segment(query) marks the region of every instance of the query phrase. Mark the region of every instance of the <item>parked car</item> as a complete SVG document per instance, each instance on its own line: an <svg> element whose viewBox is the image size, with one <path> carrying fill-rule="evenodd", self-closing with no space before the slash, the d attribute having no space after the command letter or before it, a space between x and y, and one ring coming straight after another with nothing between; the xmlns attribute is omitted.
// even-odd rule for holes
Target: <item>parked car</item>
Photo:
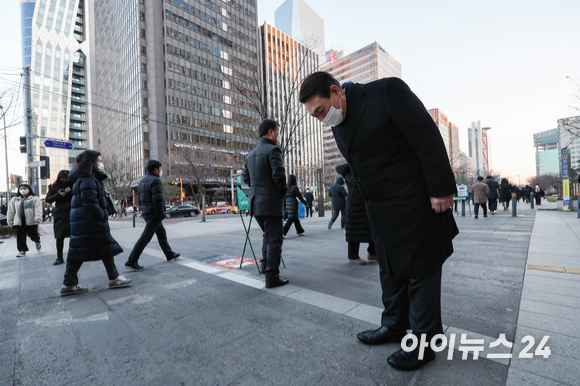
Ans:
<svg viewBox="0 0 580 386"><path fill-rule="evenodd" d="M197 207L190 205L176 205L167 210L165 216L168 220L169 219L173 217L184 216L188 216L193 217L199 215L200 211Z"/></svg>
<svg viewBox="0 0 580 386"><path fill-rule="evenodd" d="M213 207L209 207L205 208L206 214L222 214L239 213L238 207L226 205L219 205L217 206Z"/></svg>
<svg viewBox="0 0 580 386"><path fill-rule="evenodd" d="M174 206L170 205L165 205L165 210L167 211L169 210Z"/></svg>

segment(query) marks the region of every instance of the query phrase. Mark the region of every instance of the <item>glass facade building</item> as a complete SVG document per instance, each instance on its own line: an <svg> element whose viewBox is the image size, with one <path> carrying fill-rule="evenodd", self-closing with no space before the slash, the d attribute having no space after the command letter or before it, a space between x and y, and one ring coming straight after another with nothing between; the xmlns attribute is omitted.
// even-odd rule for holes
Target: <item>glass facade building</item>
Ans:
<svg viewBox="0 0 580 386"><path fill-rule="evenodd" d="M323 60L325 56L324 21L322 17L304 0L286 0L275 12L275 25L276 29L293 39L297 41L307 48L319 55L319 62Z"/></svg>
<svg viewBox="0 0 580 386"><path fill-rule="evenodd" d="M85 40L85 31L87 24L85 17L85 0L25 0L21 2L23 66L30 68L30 85L25 90L25 110L29 118L30 130L28 137L28 162L37 161L41 159L48 160L49 178L42 179L36 174L28 177L36 193L42 196L46 194L50 179L54 179L60 170L69 169L74 165L76 155L91 145L88 134L90 110L87 100L86 57L89 47ZM74 146L74 150L47 148L44 143L48 139L71 141Z"/></svg>
<svg viewBox="0 0 580 386"><path fill-rule="evenodd" d="M96 118L99 129L99 149L107 156L115 157L136 177L142 176L147 160L154 159L171 162L174 148L199 145L230 154L227 165L218 165L218 174L229 177L231 169L241 169L249 151L257 145L255 133L261 116L254 111L242 93L232 83L259 78L256 0L230 0L217 2L208 0L180 0L150 1L95 0L95 56L97 92L99 100Z"/></svg>
<svg viewBox="0 0 580 386"><path fill-rule="evenodd" d="M560 131L557 127L556 129L549 130L533 134L534 146L536 151L535 155L536 163L536 176L551 174L559 175L561 170L560 165L561 161L560 140ZM575 169L578 167L577 160L580 159L580 141L576 142L571 135L572 142L568 145L568 156L570 161L569 166Z"/></svg>

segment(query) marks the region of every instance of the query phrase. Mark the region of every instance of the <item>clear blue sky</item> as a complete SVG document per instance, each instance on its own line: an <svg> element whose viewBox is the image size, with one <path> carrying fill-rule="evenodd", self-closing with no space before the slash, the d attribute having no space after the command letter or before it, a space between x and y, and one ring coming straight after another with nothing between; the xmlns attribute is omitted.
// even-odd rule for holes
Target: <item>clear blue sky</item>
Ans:
<svg viewBox="0 0 580 386"><path fill-rule="evenodd" d="M579 90L566 76L580 76L580 24L577 20L580 13L580 0L539 1L535 0L442 1L364 0L353 1L337 0L309 0L310 5L324 18L326 48L344 49L346 54L376 41L401 63L405 80L428 108L439 108L459 127L462 150L467 151L467 129L473 121L481 120L482 126L490 127L492 167L517 181L517 174L523 179L536 173L532 133L557 127L557 119L575 115L574 107L580 107ZM6 68L21 67L20 40L20 0L3 0L0 21L0 90L7 88L6 79L18 80L6 75ZM283 0L258 0L258 21L275 25L274 12ZM16 175L22 173L24 161L18 152L18 136L24 130L20 127L9 131L10 162L17 165ZM0 145L0 164L4 164L4 147Z"/></svg>

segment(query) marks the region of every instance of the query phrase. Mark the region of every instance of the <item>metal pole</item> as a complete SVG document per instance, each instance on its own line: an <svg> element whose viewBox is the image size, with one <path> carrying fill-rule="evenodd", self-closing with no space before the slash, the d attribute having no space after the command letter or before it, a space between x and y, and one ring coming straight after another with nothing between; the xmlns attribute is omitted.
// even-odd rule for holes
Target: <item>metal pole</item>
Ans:
<svg viewBox="0 0 580 386"><path fill-rule="evenodd" d="M531 205L531 209L534 209L534 204L535 192L531 191L530 194L531 199L530 200Z"/></svg>
<svg viewBox="0 0 580 386"><path fill-rule="evenodd" d="M461 217L466 217L465 210L465 201L467 200L462 200L461 211Z"/></svg>
<svg viewBox="0 0 580 386"><path fill-rule="evenodd" d="M318 204L318 217L324 217L324 196L322 180L323 169L319 168L318 167L317 172Z"/></svg>
<svg viewBox="0 0 580 386"><path fill-rule="evenodd" d="M136 208L138 207L134 206L133 207L133 228L135 228L136 224Z"/></svg>
<svg viewBox="0 0 580 386"><path fill-rule="evenodd" d="M6 198L5 196L6 205L8 205L9 198L10 192L10 180L8 164L7 142L7 129L5 119L5 115L6 113L2 105L0 108L2 110L4 122L5 146L6 168L6 184L7 182L6 191Z"/></svg>
<svg viewBox="0 0 580 386"><path fill-rule="evenodd" d="M234 206L238 206L235 204L234 197L234 174L232 170L231 172L230 178L231 182L231 205Z"/></svg>
<svg viewBox="0 0 580 386"><path fill-rule="evenodd" d="M580 218L580 192L578 193L577 194L577 198L578 212L578 216L576 217Z"/></svg>
<svg viewBox="0 0 580 386"><path fill-rule="evenodd" d="M517 217L517 193L512 193L512 217Z"/></svg>

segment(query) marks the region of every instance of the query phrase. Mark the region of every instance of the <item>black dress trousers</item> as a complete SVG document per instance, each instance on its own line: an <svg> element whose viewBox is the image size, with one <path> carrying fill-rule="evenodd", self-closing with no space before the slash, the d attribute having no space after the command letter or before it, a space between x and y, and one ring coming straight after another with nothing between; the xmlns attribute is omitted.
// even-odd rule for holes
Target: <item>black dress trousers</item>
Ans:
<svg viewBox="0 0 580 386"><path fill-rule="evenodd" d="M263 232L262 259L262 271L263 269L267 281L273 280L279 276L279 271L280 259L283 241L283 234L282 217L276 217L256 216L255 218Z"/></svg>

